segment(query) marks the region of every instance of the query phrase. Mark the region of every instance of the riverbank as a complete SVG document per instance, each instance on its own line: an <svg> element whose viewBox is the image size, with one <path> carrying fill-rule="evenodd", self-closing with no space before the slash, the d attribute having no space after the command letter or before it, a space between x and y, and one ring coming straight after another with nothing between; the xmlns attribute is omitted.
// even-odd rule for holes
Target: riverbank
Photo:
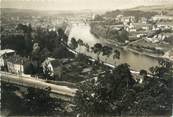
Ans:
<svg viewBox="0 0 173 117"><path fill-rule="evenodd" d="M136 50L131 48L127 48L129 51L139 54L147 56L158 59L166 59L172 62L173 62L173 58L170 57L166 55L166 52L164 55L160 55L160 56L155 54L143 52L140 52Z"/></svg>
<svg viewBox="0 0 173 117"><path fill-rule="evenodd" d="M134 47L129 46L126 44L120 44L115 41L114 41L107 39L99 38L102 40L107 44L110 46L121 49L132 52L136 54L142 55L157 59L157 60L163 58L161 59L166 59L172 62L173 62L173 59L166 54L168 53L163 54L165 55L158 54L155 52L148 52L144 50L145 51L140 51L136 49L132 48Z"/></svg>
<svg viewBox="0 0 173 117"><path fill-rule="evenodd" d="M148 71L150 67L157 66L158 64L158 60L153 57L146 56L141 54L138 54L129 50L125 49L124 48L128 45L124 43L117 43L116 41L102 38L97 38L92 34L91 34L89 25L84 25L86 26L80 25L73 25L69 34L69 44L72 37L75 37L77 40L80 39L85 43L86 43L91 47L95 45L93 44L99 43L103 45L106 45L111 47L120 51L120 59L116 59L116 60L112 58L113 56L112 54L107 60L109 63L114 64L116 62L117 65L121 64L126 63L130 65L131 69L132 69L136 71L141 71L139 70L143 69ZM91 56L95 56L94 53L89 52L84 48L85 49L80 48L80 52L84 53ZM101 55L100 54L100 59L103 60L105 60L105 57Z"/></svg>
<svg viewBox="0 0 173 117"><path fill-rule="evenodd" d="M134 53L147 56L158 59L162 57L161 56L157 54L152 53L148 53L144 51L142 51L142 52L137 50L130 47L125 47L123 48L129 51L134 52Z"/></svg>
<svg viewBox="0 0 173 117"><path fill-rule="evenodd" d="M106 39L102 39L104 42L110 46L112 46L112 47L121 49L129 51L140 55L144 55L150 57L158 59L162 57L161 55L156 54L152 53L148 53L144 51L142 52L132 48L129 46L126 45L128 44L123 44L119 45L121 44L116 44L117 42Z"/></svg>
<svg viewBox="0 0 173 117"><path fill-rule="evenodd" d="M166 45L164 43L162 44L158 44L146 42L144 39L141 39L140 41L133 43L135 44L130 44L123 42L118 42L118 40L113 38L108 39L110 38L108 37L113 37L108 34L104 34L101 32L98 31L102 31L104 30L99 30L99 28L103 27L101 26L97 24L94 25L90 25L91 29L90 28L90 33L94 36L99 40L103 41L107 44L111 46L113 46L117 48L126 49L128 51L138 54L143 55L154 58L158 59L161 58L168 59L169 61L173 61L170 57L166 56L164 56L165 52L167 52L170 48L171 45L170 44ZM132 43L134 42L132 41L131 41Z"/></svg>

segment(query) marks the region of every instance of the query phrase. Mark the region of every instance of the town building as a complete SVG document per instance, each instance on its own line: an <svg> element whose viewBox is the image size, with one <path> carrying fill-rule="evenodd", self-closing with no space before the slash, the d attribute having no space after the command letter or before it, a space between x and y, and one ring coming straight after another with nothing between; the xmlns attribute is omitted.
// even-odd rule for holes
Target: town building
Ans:
<svg viewBox="0 0 173 117"><path fill-rule="evenodd" d="M172 21L173 20L173 16L161 15L156 15L152 17L152 20L155 21Z"/></svg>
<svg viewBox="0 0 173 117"><path fill-rule="evenodd" d="M152 25L151 24L139 23L129 23L131 24L126 26L128 27L125 29L129 32L143 31L148 31L152 29Z"/></svg>
<svg viewBox="0 0 173 117"><path fill-rule="evenodd" d="M63 68L65 64L67 68L67 64L73 61L72 59L56 59L48 57L42 64L43 72L45 75L45 76L49 77L53 77L62 78Z"/></svg>
<svg viewBox="0 0 173 117"><path fill-rule="evenodd" d="M3 66L4 68L5 64L5 59L14 54L16 52L14 50L10 49L3 49L5 50L0 50L0 64L1 70Z"/></svg>
<svg viewBox="0 0 173 117"><path fill-rule="evenodd" d="M22 57L18 55L14 54L14 55L7 58L6 61L8 72L18 74L23 74L24 72L24 64L28 59L24 57Z"/></svg>
<svg viewBox="0 0 173 117"><path fill-rule="evenodd" d="M168 21L164 22L159 22L157 23L157 27L158 27L164 30L164 29L168 29L173 30L173 21Z"/></svg>

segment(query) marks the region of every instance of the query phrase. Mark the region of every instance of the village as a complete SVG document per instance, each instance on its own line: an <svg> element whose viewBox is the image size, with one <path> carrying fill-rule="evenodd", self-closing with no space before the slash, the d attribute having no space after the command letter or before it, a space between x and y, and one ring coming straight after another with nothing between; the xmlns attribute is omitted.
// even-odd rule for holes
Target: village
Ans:
<svg viewBox="0 0 173 117"><path fill-rule="evenodd" d="M27 10L19 13L10 11L2 12L0 63L2 75L2 94L3 106L2 110L10 110L7 115L23 115L22 111L27 115L35 114L36 115L56 115L58 114L74 116L85 116L106 115L114 116L129 115L172 115L172 92L173 54L173 16L163 11L158 13L152 12L146 12L135 10L119 11L121 10L110 11L97 15L96 13L84 12L74 14L72 13L51 13L46 14ZM147 62L152 65L146 69L131 69L131 66L125 61L117 62L122 59L122 55L127 56L134 62L138 62L127 52L131 52L143 62L140 55L144 56L149 55L150 58L146 58L157 62L157 65ZM93 39L104 40L104 44L100 41L90 44L85 39L73 36L70 32L75 26L84 29L86 25L91 27L89 33L94 34L89 38ZM77 34L87 38L79 30L75 30ZM15 98L11 102L10 96ZM123 54L121 50L126 50ZM18 104L19 108L14 107ZM133 16L133 14L138 16ZM54 95L52 96L52 91ZM145 67L140 65L138 66ZM152 58L154 56L154 60Z"/></svg>
<svg viewBox="0 0 173 117"><path fill-rule="evenodd" d="M167 15L164 11L158 12L160 13L152 12L148 12L148 14L143 15L142 12L137 14L139 15L137 16L133 16L133 12L134 12L135 15L135 11L127 11L122 12L117 10L118 11L111 12L104 15L98 16L93 17L93 21L91 24L91 31L94 35L98 35L102 38L107 38L108 44L110 41L110 43L114 42L116 43L120 42L119 46L120 45L122 45L126 47L130 50L134 52L141 53L141 52L147 55L152 56L158 55L162 57L165 57L171 60L172 56L171 51L172 51L173 23L173 18L171 14L167 13ZM123 37L124 40L118 40L118 37ZM116 16L111 15L109 14L116 14ZM167 53L167 56L164 54ZM124 36L127 35L129 36Z"/></svg>

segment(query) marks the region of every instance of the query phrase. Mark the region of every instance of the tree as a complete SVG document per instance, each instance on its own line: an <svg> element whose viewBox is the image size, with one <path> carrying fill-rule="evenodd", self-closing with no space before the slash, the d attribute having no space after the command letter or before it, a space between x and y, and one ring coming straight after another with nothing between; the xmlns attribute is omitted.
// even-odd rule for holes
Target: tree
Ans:
<svg viewBox="0 0 173 117"><path fill-rule="evenodd" d="M77 42L80 48L79 49L80 52L81 45L82 47L84 44L84 42L80 39L79 38Z"/></svg>
<svg viewBox="0 0 173 117"><path fill-rule="evenodd" d="M161 78L156 78L152 76L145 81L144 83L140 84L135 83L135 82L132 77L128 64L122 64L113 69L113 73L111 70L105 71L105 73L97 76L97 80L91 80L84 82L78 86L78 90L75 97L74 96L74 101L76 105L76 111L81 113L85 115L94 116L100 115L99 116L106 114L111 114L119 116L122 115L132 115L130 114L137 115L163 115L163 116L166 114L171 115L172 113L172 95L173 97L172 88L172 75L173 71L170 67L168 71L163 77L169 79L165 81L160 79ZM146 71L145 70L141 70L141 75L146 75Z"/></svg>
<svg viewBox="0 0 173 117"><path fill-rule="evenodd" d="M155 67L150 67L149 70L151 74L155 75L156 74L155 71Z"/></svg>
<svg viewBox="0 0 173 117"><path fill-rule="evenodd" d="M68 42L68 37L65 33L63 37L63 41L66 45Z"/></svg>
<svg viewBox="0 0 173 117"><path fill-rule="evenodd" d="M38 43L34 43L32 52L33 56L34 54L38 54L40 50L40 47Z"/></svg>
<svg viewBox="0 0 173 117"><path fill-rule="evenodd" d="M109 98L109 92L107 88L107 83L101 82L95 82L94 80L90 80L90 81L85 82L81 84L79 84L78 89L80 90L78 90L74 99L76 106L76 111L80 113L84 114L84 116L88 115L93 116L98 114L99 115L103 114L107 112L108 112L109 107L109 101L112 101Z"/></svg>
<svg viewBox="0 0 173 117"><path fill-rule="evenodd" d="M94 53L98 55L97 56L98 62L99 60L99 56L102 51L102 44L98 43L97 43L91 48Z"/></svg>
<svg viewBox="0 0 173 117"><path fill-rule="evenodd" d="M147 71L145 70L140 70L140 73L139 74L145 77L147 76Z"/></svg>
<svg viewBox="0 0 173 117"><path fill-rule="evenodd" d="M142 77L139 82L140 83L144 82L143 81L147 76L147 71L145 70L140 70L139 76L140 74Z"/></svg>
<svg viewBox="0 0 173 117"><path fill-rule="evenodd" d="M70 46L72 49L76 49L78 46L78 44L75 38L71 38L71 41Z"/></svg>
<svg viewBox="0 0 173 117"><path fill-rule="evenodd" d="M80 46L83 46L84 44L83 40L79 39L77 40L79 41L77 41Z"/></svg>
<svg viewBox="0 0 173 117"><path fill-rule="evenodd" d="M108 58L112 53L112 48L108 46L103 46L102 53L103 51L103 56L106 56ZM106 59L105 60L106 62Z"/></svg>
<svg viewBox="0 0 173 117"><path fill-rule="evenodd" d="M72 55L72 53L68 51L66 47L62 45L61 45L57 48L55 48L53 52L52 51L53 57L58 58L65 58L72 57L75 55Z"/></svg>
<svg viewBox="0 0 173 117"><path fill-rule="evenodd" d="M160 78L164 76L165 73L169 72L169 71L173 65L172 62L168 61L169 60L160 59L159 62L159 66L152 67L149 69L151 73L155 76Z"/></svg>
<svg viewBox="0 0 173 117"><path fill-rule="evenodd" d="M115 68L113 72L111 72L108 70L106 70L104 74L102 74L98 75L98 80L91 80L84 82L78 86L78 90L74 99L76 106L76 110L81 113L92 115L101 115L107 113L113 113L118 114L121 112L117 112L122 110L124 109L126 104L131 102L131 98L133 98L134 93L135 95L134 91L130 91L133 85L132 82L132 77L130 72L129 67L127 64L123 64ZM126 88L127 84L127 82L129 86L130 87ZM120 105L118 107L118 103L122 105ZM127 81L128 79L128 83Z"/></svg>
<svg viewBox="0 0 173 117"><path fill-rule="evenodd" d="M117 39L121 42L126 42L124 41L129 40L129 35L127 31L123 29L120 31L119 32L119 39Z"/></svg>
<svg viewBox="0 0 173 117"><path fill-rule="evenodd" d="M128 87L126 88L133 86L133 85L135 82L134 78L133 80L132 77L130 70L129 66L130 68L130 66L126 63L119 65L115 68L113 72L114 72L114 74L115 78L119 80L120 81L116 83L122 82L124 82L119 84L124 84L124 86Z"/></svg>
<svg viewBox="0 0 173 117"><path fill-rule="evenodd" d="M118 50L114 50L113 57L113 59L120 59L120 52ZM116 65L116 62L115 63Z"/></svg>
<svg viewBox="0 0 173 117"><path fill-rule="evenodd" d="M96 15L94 19L96 21L103 21L104 19L102 16L98 15Z"/></svg>
<svg viewBox="0 0 173 117"><path fill-rule="evenodd" d="M39 89L28 88L27 94L25 94L24 102L23 100L22 102L24 103L24 107L25 107L27 111L27 112L26 116L27 115L31 116L33 113L37 116L44 115L50 115L51 113L56 111L59 112L66 109L64 108L65 104L62 100L58 99L59 100L55 99L54 99L50 97L48 91L39 90ZM49 88L46 89L49 90Z"/></svg>
<svg viewBox="0 0 173 117"><path fill-rule="evenodd" d="M120 59L120 52L118 50L114 50L113 60L114 59Z"/></svg>
<svg viewBox="0 0 173 117"><path fill-rule="evenodd" d="M58 34L61 40L63 38L64 34L64 30L61 28L58 29Z"/></svg>
<svg viewBox="0 0 173 117"><path fill-rule="evenodd" d="M84 45L86 48L87 52L89 52L90 51L90 47L86 42Z"/></svg>
<svg viewBox="0 0 173 117"><path fill-rule="evenodd" d="M34 70L33 66L31 62L27 62L25 63L24 64L24 74L34 74Z"/></svg>
<svg viewBox="0 0 173 117"><path fill-rule="evenodd" d="M51 56L52 55L50 51L46 48L44 48L39 52L40 60L42 63L46 58Z"/></svg>

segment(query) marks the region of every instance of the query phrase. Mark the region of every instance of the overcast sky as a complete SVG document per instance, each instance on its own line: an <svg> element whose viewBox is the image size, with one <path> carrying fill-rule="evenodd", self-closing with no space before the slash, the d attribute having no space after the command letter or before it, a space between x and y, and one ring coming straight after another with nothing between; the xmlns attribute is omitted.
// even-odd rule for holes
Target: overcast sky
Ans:
<svg viewBox="0 0 173 117"><path fill-rule="evenodd" d="M94 9L92 10L101 9L118 9L129 8L142 5L154 5L169 4L173 4L173 0L0 0L1 2L1 7L6 8L16 8L31 9L48 10L73 10L90 9Z"/></svg>

